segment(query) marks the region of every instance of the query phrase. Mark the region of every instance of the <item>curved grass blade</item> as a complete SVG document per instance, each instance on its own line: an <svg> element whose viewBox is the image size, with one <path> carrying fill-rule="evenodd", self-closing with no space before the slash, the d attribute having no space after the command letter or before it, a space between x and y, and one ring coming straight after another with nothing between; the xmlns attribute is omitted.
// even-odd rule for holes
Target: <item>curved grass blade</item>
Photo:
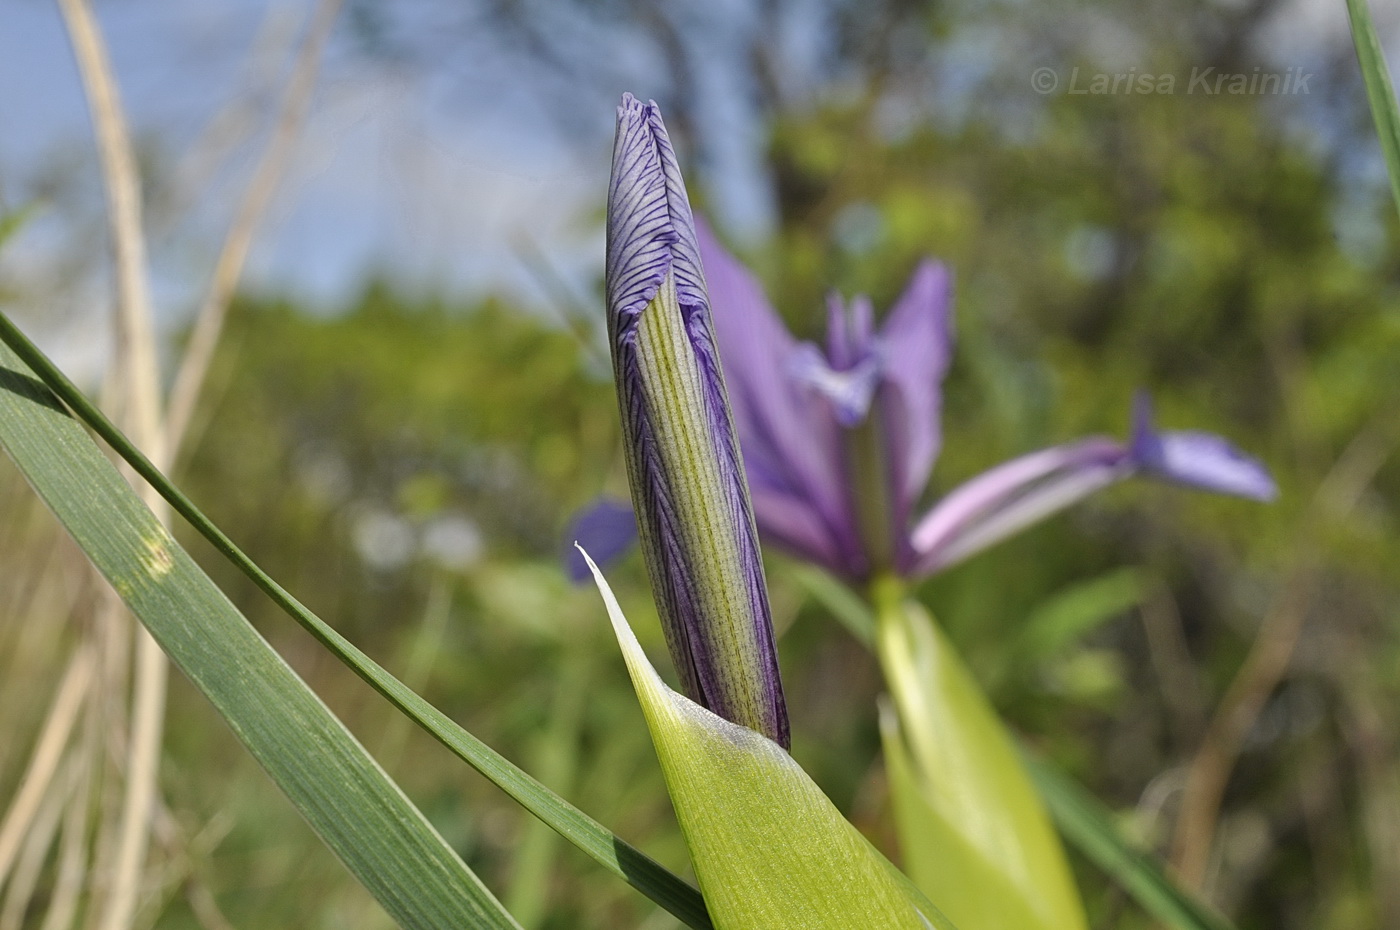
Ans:
<svg viewBox="0 0 1400 930"><path fill-rule="evenodd" d="M519 930L514 920L344 726L268 644L159 523L82 428L12 351L0 346L0 443L37 493L174 662L209 699L243 743L341 861L403 927L426 930L448 927Z"/></svg>
<svg viewBox="0 0 1400 930"><path fill-rule="evenodd" d="M1059 828L1077 849L1113 878L1138 901L1147 912L1167 925L1185 930L1235 930L1232 924L1168 878L1151 855L1131 848L1114 825L1100 803L1074 782L1049 764L1024 751L1022 755L1025 766Z"/></svg>
<svg viewBox="0 0 1400 930"><path fill-rule="evenodd" d="M1367 0L1347 0L1347 8L1358 59L1364 79L1368 98L1386 163L1397 208L1400 209L1400 107L1390 78L1371 16Z"/></svg>
<svg viewBox="0 0 1400 930"><path fill-rule="evenodd" d="M713 927L699 891L554 793L428 703L309 610L253 562L138 450L6 316L0 313L0 337L82 421L86 423L167 500L176 511L298 623L401 712L583 852L689 926L701 930Z"/></svg>

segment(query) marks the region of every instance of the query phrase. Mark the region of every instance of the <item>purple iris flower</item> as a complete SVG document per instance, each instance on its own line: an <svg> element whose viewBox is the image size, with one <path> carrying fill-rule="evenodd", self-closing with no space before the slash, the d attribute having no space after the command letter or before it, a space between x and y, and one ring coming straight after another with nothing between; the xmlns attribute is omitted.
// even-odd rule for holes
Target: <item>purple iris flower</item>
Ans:
<svg viewBox="0 0 1400 930"><path fill-rule="evenodd" d="M1277 489L1265 468L1216 435L1156 430L1145 394L1136 401L1131 442L1095 437L1018 457L960 485L920 516L913 515L940 449L941 386L952 354L951 279L942 265L925 260L877 328L869 300L829 301L826 348L796 341L780 322L753 276L701 224L699 242L712 296L717 337L727 371L759 527L777 546L855 582L885 569L913 579L944 569L1123 478L1142 474L1199 488L1263 500L1274 498Z"/></svg>
<svg viewBox="0 0 1400 930"><path fill-rule="evenodd" d="M657 106L625 95L619 109L608 205L606 273L607 317L632 498L648 569L668 646L686 694L716 713L789 746L789 736L759 542L717 349L693 220L681 175ZM594 516L595 525L617 529L616 509L611 515Z"/></svg>
<svg viewBox="0 0 1400 930"><path fill-rule="evenodd" d="M766 540L849 581L862 582L885 570L913 579L941 571L1124 478L1143 475L1191 487L1260 500L1277 496L1269 471L1219 436L1195 431L1160 431L1153 425L1150 400L1141 393L1135 403L1130 441L1092 437L1014 458L958 486L922 514L914 513L941 447L941 387L951 359L951 277L941 264L923 261L878 328L868 299L829 300L826 346L797 342L774 313L755 278L699 223L697 236L712 302L716 336L724 363L758 525Z"/></svg>

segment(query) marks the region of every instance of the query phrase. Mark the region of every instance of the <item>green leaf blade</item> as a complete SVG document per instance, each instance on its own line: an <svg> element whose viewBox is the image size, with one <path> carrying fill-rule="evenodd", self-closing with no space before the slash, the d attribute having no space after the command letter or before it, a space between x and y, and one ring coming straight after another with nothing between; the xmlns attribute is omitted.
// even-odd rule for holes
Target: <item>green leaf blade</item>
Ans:
<svg viewBox="0 0 1400 930"><path fill-rule="evenodd" d="M839 812L790 756L777 744L750 729L726 721L667 687L650 665L604 579L590 560L656 748L671 798L715 926L721 930L847 930L852 927L918 930L932 926L886 862Z"/></svg>
<svg viewBox="0 0 1400 930"><path fill-rule="evenodd" d="M1366 0L1346 0L1353 38L1365 84L1369 103L1383 152L1397 209L1400 209L1400 109Z"/></svg>
<svg viewBox="0 0 1400 930"><path fill-rule="evenodd" d="M0 347L0 443L30 484L176 664L210 700L245 745L330 848L394 918L405 928L463 927L512 930L517 924L333 714L261 637L144 506L89 437L52 394L7 347Z"/></svg>
<svg viewBox="0 0 1400 930"><path fill-rule="evenodd" d="M38 401L62 409L54 394L107 443L221 554L239 569L271 599L356 674L417 725L596 862L695 930L710 930L712 924L699 891L540 783L414 692L293 597L254 562L220 530L130 442L4 314L0 312L0 339L44 380L12 378L16 391L32 391ZM0 366L0 379L7 374Z"/></svg>
<svg viewBox="0 0 1400 930"><path fill-rule="evenodd" d="M1100 803L1067 777L1027 752L1024 756L1027 768L1055 821L1077 849L1112 877L1139 902L1148 913L1168 926L1186 930L1235 930L1232 924L1168 878L1152 856L1129 846L1119 833Z"/></svg>

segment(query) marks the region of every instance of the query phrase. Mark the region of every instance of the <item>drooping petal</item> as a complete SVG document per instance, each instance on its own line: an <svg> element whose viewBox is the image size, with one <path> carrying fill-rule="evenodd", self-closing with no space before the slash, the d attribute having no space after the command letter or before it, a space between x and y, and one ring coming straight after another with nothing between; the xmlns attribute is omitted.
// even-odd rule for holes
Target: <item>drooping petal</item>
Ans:
<svg viewBox="0 0 1400 930"><path fill-rule="evenodd" d="M886 422L900 425L900 429L889 429L890 459L896 489L898 525L906 525L913 503L923 491L940 448L941 430L942 383L948 370L953 345L951 277L945 266L926 259L919 265L902 295L891 309L878 336L887 385L891 387Z"/></svg>
<svg viewBox="0 0 1400 930"><path fill-rule="evenodd" d="M851 551L840 549L816 512L802 498L772 491L753 479L754 472L750 470L753 504L761 535L766 544L771 544L800 559L818 564L839 576L845 577L849 571L853 556Z"/></svg>
<svg viewBox="0 0 1400 930"><path fill-rule="evenodd" d="M579 547L585 548L602 567L618 559L629 550L637 540L637 526L633 509L630 503L605 496L596 500L576 513L570 521L564 535L564 546L562 557L568 576L573 583L580 584L590 579L591 574Z"/></svg>
<svg viewBox="0 0 1400 930"><path fill-rule="evenodd" d="M625 95L619 110L608 211L606 278L609 329L630 481L644 553L670 651L686 692L716 713L787 746L788 726L759 546L714 336L690 208L679 169L657 107Z"/></svg>
<svg viewBox="0 0 1400 930"><path fill-rule="evenodd" d="M911 540L916 559L912 574L921 575L941 570L1012 535L1132 473L1128 452L1122 444L1103 438L1091 438L1071 444L1045 449L1008 461L960 485L935 505L914 529Z"/></svg>
<svg viewBox="0 0 1400 930"><path fill-rule="evenodd" d="M1167 481L1206 490L1264 501L1273 500L1277 495L1277 488L1268 471L1260 462L1248 456L1221 436L1201 431L1157 431L1153 424L1151 400L1145 393L1139 393L1135 399L1132 435L1130 450L1134 465L1145 474Z"/></svg>
<svg viewBox="0 0 1400 930"><path fill-rule="evenodd" d="M1032 453L1002 464L954 489L924 516L912 533L913 575L937 572L1026 528L1125 477L1141 475L1192 487L1260 500L1272 500L1277 490L1265 467L1216 434L1193 431L1158 432L1152 425L1150 401L1144 393L1135 398L1132 440L1126 445L1103 438L1093 438Z"/></svg>
<svg viewBox="0 0 1400 930"><path fill-rule="evenodd" d="M863 555L850 507L846 478L842 468L842 433L826 401L795 381L791 373L799 347L768 303L757 281L717 240L702 220L696 229L710 294L716 335L719 342L759 526L764 536L799 557L818 562L840 575L855 577L864 571Z"/></svg>

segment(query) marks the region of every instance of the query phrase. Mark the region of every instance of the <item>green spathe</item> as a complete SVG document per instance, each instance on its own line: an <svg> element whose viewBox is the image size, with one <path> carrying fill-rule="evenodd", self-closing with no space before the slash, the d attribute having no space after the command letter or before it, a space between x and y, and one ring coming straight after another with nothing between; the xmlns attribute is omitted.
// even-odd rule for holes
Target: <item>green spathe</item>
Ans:
<svg viewBox="0 0 1400 930"><path fill-rule="evenodd" d="M906 869L916 885L964 930L1087 930L1086 918L1059 841L1006 730L949 643L920 604L903 598L897 582L876 585L878 646L892 691L894 709L882 708L881 723L893 801Z"/></svg>
<svg viewBox="0 0 1400 930"><path fill-rule="evenodd" d="M679 822L713 922L719 930L848 930L852 928L925 930L930 926L888 865L782 748L759 733L726 721L667 687L648 661L604 578L589 558L588 562L604 599L653 740Z"/></svg>

